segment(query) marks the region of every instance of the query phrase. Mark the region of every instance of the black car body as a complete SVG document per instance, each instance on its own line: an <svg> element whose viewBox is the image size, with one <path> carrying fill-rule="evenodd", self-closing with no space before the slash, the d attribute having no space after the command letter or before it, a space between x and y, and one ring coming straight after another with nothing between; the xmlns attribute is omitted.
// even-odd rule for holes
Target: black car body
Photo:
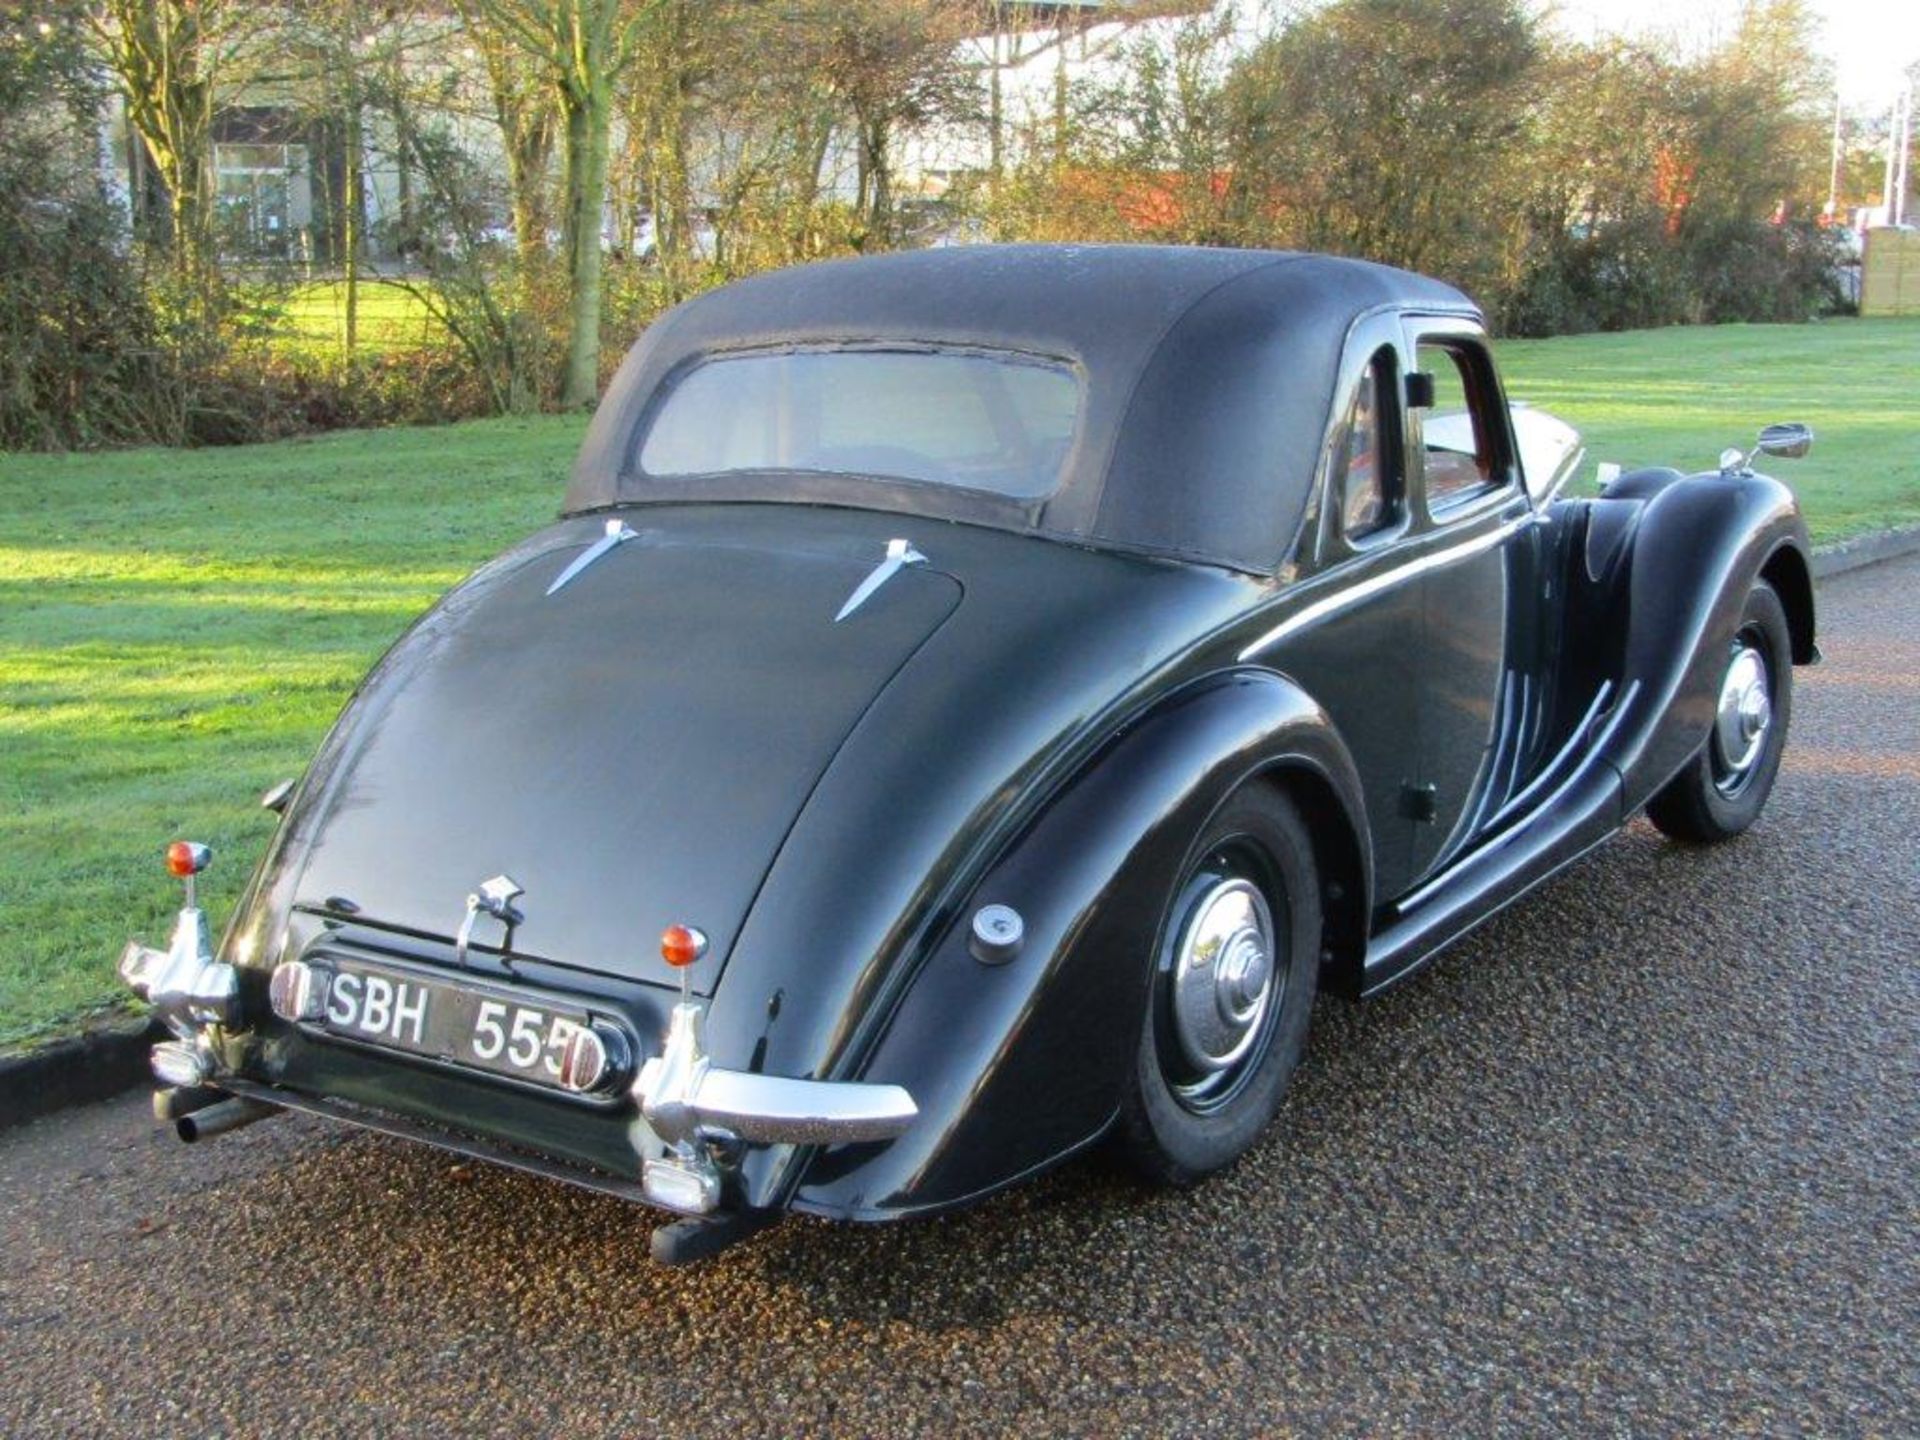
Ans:
<svg viewBox="0 0 1920 1440"><path fill-rule="evenodd" d="M1666 828L1704 840L1745 827L1764 800L1784 735L1791 666L1816 657L1806 532L1790 491L1731 456L1717 472L1637 471L1582 499L1564 493L1580 452L1566 426L1504 399L1477 310L1445 284L1327 257L1151 248L977 247L812 266L733 284L670 312L629 355L592 425L559 521L481 568L411 629L368 676L309 769L216 955L195 915L172 952L129 951L128 974L180 1031L164 1111L203 1134L281 1106L304 1107L713 1216L893 1218L966 1203L1121 1130L1157 1174L1186 1180L1232 1158L1277 1105L1316 988L1373 993L1654 805ZM342 974L419 980L458 1025L435 1040L337 1023ZM657 947L671 926L691 963L676 972ZM693 1031L661 1053L680 1000ZM845 1087L773 1095L765 1079Z"/></svg>

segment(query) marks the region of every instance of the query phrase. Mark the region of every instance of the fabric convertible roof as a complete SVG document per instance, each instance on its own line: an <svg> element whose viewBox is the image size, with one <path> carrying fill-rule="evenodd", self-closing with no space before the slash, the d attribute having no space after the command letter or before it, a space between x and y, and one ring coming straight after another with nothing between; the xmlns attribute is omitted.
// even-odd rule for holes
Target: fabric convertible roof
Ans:
<svg viewBox="0 0 1920 1440"><path fill-rule="evenodd" d="M1355 319L1382 306L1478 315L1464 295L1443 283L1365 262L1298 254L1173 247L989 246L931 250L803 266L739 281L678 306L652 325L622 364L588 434L565 501L567 512L634 503L738 500L843 505L952 519L1268 573L1284 561L1306 505L1346 335ZM642 473L635 459L640 429L661 384L700 359L730 351L789 345L911 343L1019 351L1068 361L1085 385L1080 424L1058 488L1039 500L1021 500L951 486L819 473L740 473L664 479Z"/></svg>

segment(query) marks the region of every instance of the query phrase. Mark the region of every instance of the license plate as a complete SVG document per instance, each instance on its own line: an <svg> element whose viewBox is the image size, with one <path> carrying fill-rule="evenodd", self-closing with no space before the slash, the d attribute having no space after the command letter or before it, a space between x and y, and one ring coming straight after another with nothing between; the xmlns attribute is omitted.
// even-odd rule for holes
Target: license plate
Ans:
<svg viewBox="0 0 1920 1440"><path fill-rule="evenodd" d="M586 1010L546 1001L519 1000L500 993L393 971L344 963L328 958L333 974L320 1026L335 1036L544 1085L559 1086L561 1051L570 1033L590 1023Z"/></svg>

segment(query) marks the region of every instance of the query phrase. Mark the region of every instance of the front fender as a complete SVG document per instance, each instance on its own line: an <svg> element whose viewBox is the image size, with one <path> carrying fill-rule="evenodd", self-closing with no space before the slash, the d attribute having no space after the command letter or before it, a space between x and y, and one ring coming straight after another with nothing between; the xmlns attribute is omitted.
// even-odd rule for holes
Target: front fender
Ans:
<svg viewBox="0 0 1920 1440"><path fill-rule="evenodd" d="M1621 775L1624 812L1635 812L1694 756L1711 727L1724 662L1723 645L1736 628L1750 588L1762 574L1805 575L1809 545L1806 527L1790 489L1767 476L1706 473L1667 483L1648 498L1594 501L1595 517L1617 505L1642 507L1609 583L1613 626L1620 645L1621 702L1605 723L1600 753ZM1809 659L1812 649L1811 589L1782 596L1789 608L1805 607L1795 614L1796 654Z"/></svg>
<svg viewBox="0 0 1920 1440"><path fill-rule="evenodd" d="M1233 670L1189 685L1128 727L1086 765L988 871L887 1015L861 1069L908 1086L921 1110L911 1131L883 1147L858 1145L796 1158L793 1208L839 1217L876 1219L946 1208L1005 1185L1099 1138L1115 1115L1143 1021L1152 948L1171 889L1204 818L1239 784L1264 771L1287 766L1332 794L1366 851L1361 793L1354 767L1323 710L1292 682L1267 672ZM1007 964L983 964L969 950L970 919L979 905L1010 904L1025 920L1024 948Z"/></svg>

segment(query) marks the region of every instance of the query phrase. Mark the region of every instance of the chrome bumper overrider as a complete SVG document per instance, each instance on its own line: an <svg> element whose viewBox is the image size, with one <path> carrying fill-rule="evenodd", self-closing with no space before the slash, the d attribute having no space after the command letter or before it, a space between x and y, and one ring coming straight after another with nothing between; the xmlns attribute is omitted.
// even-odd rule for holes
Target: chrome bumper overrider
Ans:
<svg viewBox="0 0 1920 1440"><path fill-rule="evenodd" d="M720 1175L711 1151L745 1142L820 1145L893 1139L905 1131L919 1113L913 1098L903 1087L887 1084L800 1080L713 1067L704 1050L704 1006L684 1000L672 1011L664 1052L643 1064L630 1090L648 1127L667 1147L665 1155L643 1161L643 1186L648 1198L671 1209L700 1215L718 1208Z"/></svg>
<svg viewBox="0 0 1920 1440"><path fill-rule="evenodd" d="M712 1067L703 1050L703 1006L682 1003L672 1013L665 1051L643 1065L631 1089L653 1131L669 1143L691 1138L701 1129L721 1130L740 1140L765 1143L828 1144L889 1139L900 1135L919 1113L910 1093L897 1085L799 1080Z"/></svg>
<svg viewBox="0 0 1920 1440"><path fill-rule="evenodd" d="M184 1040L192 1040L202 1026L233 1026L239 1021L239 984L233 966L213 960L204 914L196 905L181 909L168 950L161 951L130 940L117 964L120 977L139 997L147 1001L167 1027Z"/></svg>

